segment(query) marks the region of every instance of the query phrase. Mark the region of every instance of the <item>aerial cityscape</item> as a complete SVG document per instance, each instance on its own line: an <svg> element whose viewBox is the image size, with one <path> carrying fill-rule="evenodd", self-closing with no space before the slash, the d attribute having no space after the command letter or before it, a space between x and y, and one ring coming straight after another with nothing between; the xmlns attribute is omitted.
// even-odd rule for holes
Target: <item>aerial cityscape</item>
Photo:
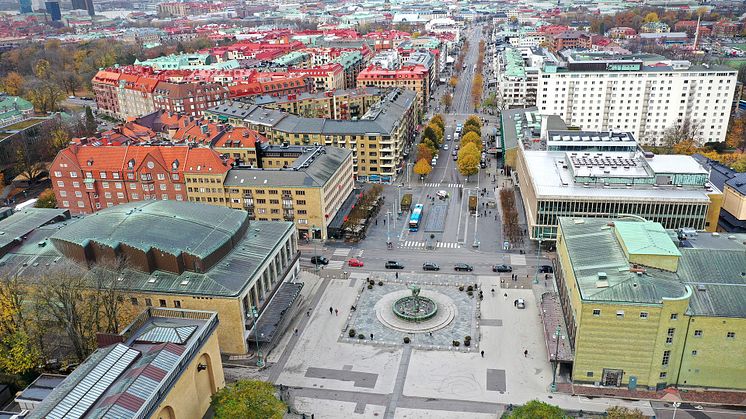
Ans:
<svg viewBox="0 0 746 419"><path fill-rule="evenodd" d="M528 419L746 419L746 2L742 0L482 0L415 2L410 0L330 1L0 0L0 419L148 418L161 419L243 418Z"/></svg>

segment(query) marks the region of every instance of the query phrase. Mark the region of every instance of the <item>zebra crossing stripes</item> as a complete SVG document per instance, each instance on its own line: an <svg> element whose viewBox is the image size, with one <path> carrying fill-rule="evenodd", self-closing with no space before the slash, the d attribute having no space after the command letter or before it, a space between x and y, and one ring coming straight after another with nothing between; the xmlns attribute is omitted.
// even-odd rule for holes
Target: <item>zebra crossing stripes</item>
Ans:
<svg viewBox="0 0 746 419"><path fill-rule="evenodd" d="M328 264L327 266L326 264L326 269L340 269L344 266L345 262L344 260L330 260Z"/></svg>
<svg viewBox="0 0 746 419"><path fill-rule="evenodd" d="M336 256L346 257L349 253L351 249L347 248L337 248L339 249L335 249L333 254Z"/></svg>
<svg viewBox="0 0 746 419"><path fill-rule="evenodd" d="M424 184L425 187L440 188L448 187L453 188L458 188L463 186L462 184L458 183L447 183L449 184L441 183L428 183Z"/></svg>
<svg viewBox="0 0 746 419"><path fill-rule="evenodd" d="M425 242L414 241L404 241L399 243L399 248L425 248ZM449 248L453 249L460 248L459 243L453 242L437 242L436 245L437 248Z"/></svg>

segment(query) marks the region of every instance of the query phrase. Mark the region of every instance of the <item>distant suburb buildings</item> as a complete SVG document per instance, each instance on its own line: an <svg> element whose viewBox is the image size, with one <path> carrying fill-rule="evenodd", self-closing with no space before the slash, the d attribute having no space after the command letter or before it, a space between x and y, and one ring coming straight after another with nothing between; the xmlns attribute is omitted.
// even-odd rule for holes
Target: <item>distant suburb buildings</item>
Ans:
<svg viewBox="0 0 746 419"><path fill-rule="evenodd" d="M555 240L559 217L612 217L622 214L636 215L662 224L665 228L715 231L723 199L723 193L710 183L708 171L689 155L655 155L641 151L632 133L622 132L568 130L563 121L556 116L542 116L533 108L506 111L502 113L502 133L506 156L506 164L514 168L513 172L523 200L530 237L535 240Z"/></svg>
<svg viewBox="0 0 746 419"><path fill-rule="evenodd" d="M608 386L660 390L672 385L680 389L697 387L746 390L746 367L742 361L746 356L746 285L743 273L746 269L746 235L740 234L729 236L707 233L692 234L665 230L658 222L560 217L558 223L556 278L570 343L573 348L572 382Z"/></svg>
<svg viewBox="0 0 746 419"><path fill-rule="evenodd" d="M544 49L521 49L506 48L497 59L497 83L506 108L525 106L536 106L542 115L558 115L568 124L589 131L622 131L632 133L642 144L661 145L665 130L690 122L694 125L697 140L701 143L725 140L736 84L736 70L723 66L696 65L686 61L671 60L654 54L619 55L597 52L566 50L556 54Z"/></svg>
<svg viewBox="0 0 746 419"><path fill-rule="evenodd" d="M414 140L419 116L419 104L416 93L407 89L395 89L386 94L379 104L374 105L362 116L356 120L341 120L318 118L306 118L254 105L238 102L229 102L209 109L206 113L207 118L214 122L249 128L260 133L272 144L309 145L316 144L344 148L352 151L353 171L358 180L363 181L391 183L398 172L403 169L403 156Z"/></svg>
<svg viewBox="0 0 746 419"><path fill-rule="evenodd" d="M73 261L83 275L93 275L115 283L105 285L119 290L125 295L123 303L136 309L167 308L217 311L220 320L216 330L221 353L246 354L251 341L272 342L283 320L285 311L297 296L303 283L295 283L299 271L297 233L292 222L251 221L247 212L216 206L170 200L123 203L82 218L70 218L67 210L33 208L14 214L0 222L0 229L8 234L0 236L0 264L31 286L41 273ZM251 307L257 307L259 319L255 328ZM282 307L277 309L271 304L278 295ZM122 260L127 262L123 269L114 270ZM121 417L116 414L103 417Z"/></svg>

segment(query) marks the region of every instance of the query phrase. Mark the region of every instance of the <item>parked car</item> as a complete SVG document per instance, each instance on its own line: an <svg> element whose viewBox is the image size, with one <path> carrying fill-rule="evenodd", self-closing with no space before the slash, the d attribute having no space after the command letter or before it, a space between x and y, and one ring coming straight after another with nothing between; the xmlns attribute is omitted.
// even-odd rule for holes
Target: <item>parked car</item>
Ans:
<svg viewBox="0 0 746 419"><path fill-rule="evenodd" d="M360 259L354 258L352 258L348 260L348 266L353 267L363 267L364 265L364 264Z"/></svg>
<svg viewBox="0 0 746 419"><path fill-rule="evenodd" d="M422 268L426 271L437 271L440 269L438 265L436 263L432 262L424 262Z"/></svg>
<svg viewBox="0 0 746 419"><path fill-rule="evenodd" d="M329 259L323 256L317 256L312 256L310 260L312 264L317 265L326 265L329 263Z"/></svg>
<svg viewBox="0 0 746 419"><path fill-rule="evenodd" d="M553 273L553 267L549 265L540 265L539 268L539 272L542 273Z"/></svg>
<svg viewBox="0 0 746 419"><path fill-rule="evenodd" d="M396 261L387 261L385 265L385 268L388 269L404 269L404 265Z"/></svg>
<svg viewBox="0 0 746 419"><path fill-rule="evenodd" d="M512 266L504 264L500 264L498 265L494 265L492 269L493 272L512 272Z"/></svg>
<svg viewBox="0 0 746 419"><path fill-rule="evenodd" d="M515 307L519 309L525 309L525 300L522 298L518 298L514 303Z"/></svg>
<svg viewBox="0 0 746 419"><path fill-rule="evenodd" d="M469 272L473 271L473 266L465 263L457 263L456 265L455 263L454 270L457 271L464 271Z"/></svg>

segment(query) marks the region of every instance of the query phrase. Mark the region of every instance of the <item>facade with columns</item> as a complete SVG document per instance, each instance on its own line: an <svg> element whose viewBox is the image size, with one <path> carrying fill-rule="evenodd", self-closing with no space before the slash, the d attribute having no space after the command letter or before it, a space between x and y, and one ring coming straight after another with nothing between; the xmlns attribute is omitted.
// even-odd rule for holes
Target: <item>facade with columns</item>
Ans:
<svg viewBox="0 0 746 419"><path fill-rule="evenodd" d="M217 331L221 352L240 355L249 351L247 340L254 329L252 307L256 307L259 318L259 328L264 336L275 334L263 327L263 316L267 313L267 324L278 324L293 302L302 283L297 282L300 270L297 232L294 223L283 221L251 221L246 211L195 203L166 200L127 203L102 210L93 215L69 219L62 217L40 227L30 226L30 233L22 235L32 237L33 242L24 243L25 239L0 251L0 264L30 282L63 265L68 275L70 267L80 268L79 273L92 279L92 284L103 283L119 290L123 299L122 312L138 312L147 307L157 307L215 311L220 319ZM21 219L27 214L18 213L8 218L8 223L26 222ZM266 310L273 304L275 295L283 306L283 310Z"/></svg>

